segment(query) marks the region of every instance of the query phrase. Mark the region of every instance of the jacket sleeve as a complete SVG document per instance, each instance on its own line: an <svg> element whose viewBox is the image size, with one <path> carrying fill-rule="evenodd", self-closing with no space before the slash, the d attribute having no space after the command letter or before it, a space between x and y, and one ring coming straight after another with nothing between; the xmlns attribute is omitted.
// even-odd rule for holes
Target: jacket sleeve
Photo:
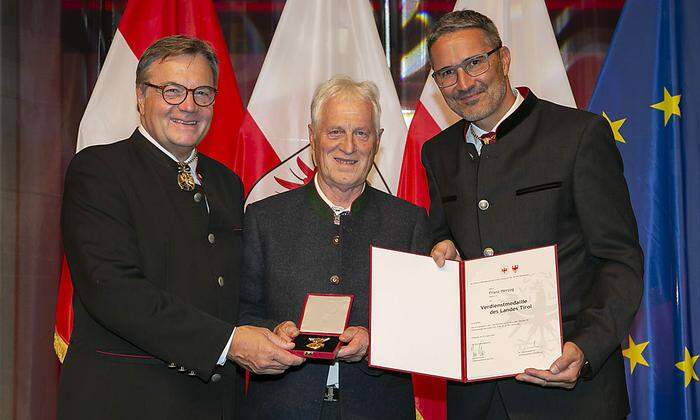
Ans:
<svg viewBox="0 0 700 420"><path fill-rule="evenodd" d="M568 338L581 348L589 362L594 375L627 335L640 303L643 290L643 257L638 238L637 225L631 206L627 185L623 175L622 160L607 123L599 117L590 122L583 130L574 165L573 191L576 211L588 252L594 260L595 279L592 287L587 294L581 311L577 315L573 334Z"/></svg>
<svg viewBox="0 0 700 420"><path fill-rule="evenodd" d="M233 330L233 326L198 309L158 286L143 273L142 258L132 215L137 209L130 207L122 185L113 164L88 148L77 155L70 164L66 177L62 211L62 227L64 246L76 294L90 316L108 330L153 356L164 361L173 362L194 371L203 380L208 380Z"/></svg>
<svg viewBox="0 0 700 420"><path fill-rule="evenodd" d="M415 221L410 252L422 255L429 255L432 245L430 229L428 220L424 208L417 208L415 214Z"/></svg>
<svg viewBox="0 0 700 420"><path fill-rule="evenodd" d="M448 226L445 213L442 204L442 198L439 189L431 164L428 147L423 146L421 159L425 170L428 182L430 201L430 205L428 217L428 224L431 246L441 241L448 239L454 241Z"/></svg>
<svg viewBox="0 0 700 420"><path fill-rule="evenodd" d="M274 320L267 318L267 303L264 277L266 264L257 213L257 207L254 203L247 208L244 218L243 242L245 245L243 255L243 265L240 294L240 314L239 318L241 325L251 325L263 327L273 330L277 324Z"/></svg>

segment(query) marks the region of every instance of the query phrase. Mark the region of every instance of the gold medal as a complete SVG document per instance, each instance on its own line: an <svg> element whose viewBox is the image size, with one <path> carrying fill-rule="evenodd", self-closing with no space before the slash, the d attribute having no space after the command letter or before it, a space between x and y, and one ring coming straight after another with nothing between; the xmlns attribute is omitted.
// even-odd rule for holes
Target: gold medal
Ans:
<svg viewBox="0 0 700 420"><path fill-rule="evenodd" d="M198 158L196 150L195 150L190 158L183 162L178 162L178 184L179 188L185 191L193 191L195 187L195 181L190 168L189 164L194 161Z"/></svg>
<svg viewBox="0 0 700 420"><path fill-rule="evenodd" d="M190 174L190 169L188 165L183 165L178 168L178 184L180 188L185 191L190 191L194 190L195 184L194 179L191 173Z"/></svg>
<svg viewBox="0 0 700 420"><path fill-rule="evenodd" d="M306 345L306 347L314 350L318 350L324 347L325 346L325 342L329 340L331 338L327 337L325 338L315 337L311 337L309 338L308 338L311 342Z"/></svg>

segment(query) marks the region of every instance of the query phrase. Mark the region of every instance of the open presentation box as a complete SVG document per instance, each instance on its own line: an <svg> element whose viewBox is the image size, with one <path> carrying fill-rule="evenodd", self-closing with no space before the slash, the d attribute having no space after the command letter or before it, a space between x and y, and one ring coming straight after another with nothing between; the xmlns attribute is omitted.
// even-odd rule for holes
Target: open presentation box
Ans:
<svg viewBox="0 0 700 420"><path fill-rule="evenodd" d="M295 339L295 347L291 352L296 355L307 358L322 359L335 359L342 344L338 338L347 327L353 300L353 295L324 294L317 294L309 293L305 300L298 325L301 333Z"/></svg>

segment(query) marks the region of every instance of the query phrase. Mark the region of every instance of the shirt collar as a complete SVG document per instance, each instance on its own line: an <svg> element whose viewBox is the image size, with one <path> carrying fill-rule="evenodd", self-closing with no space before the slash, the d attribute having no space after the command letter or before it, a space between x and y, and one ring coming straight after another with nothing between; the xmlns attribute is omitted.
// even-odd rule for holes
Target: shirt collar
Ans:
<svg viewBox="0 0 700 420"><path fill-rule="evenodd" d="M181 161L174 156L174 155L167 150L151 136L141 124L138 127L139 132L150 142L154 145L161 151L174 161L178 163ZM189 165L191 169L196 172L197 160L193 160ZM191 159L196 152L194 148L186 160Z"/></svg>
<svg viewBox="0 0 700 420"><path fill-rule="evenodd" d="M524 98L517 89L512 89L515 99L514 103L492 129L491 132L496 132L499 125L512 114L516 111L519 106L524 102ZM471 128L477 136L481 136L489 131L487 131L482 129L475 125L476 124L471 123ZM469 142L470 138L470 134L469 134L471 130L467 130L467 141ZM477 139L472 139L472 142Z"/></svg>
<svg viewBox="0 0 700 420"><path fill-rule="evenodd" d="M318 181L318 173L316 173L314 177L314 185L318 194L323 201L331 208L336 215L345 212L349 212L351 209L352 203L350 207L346 208L333 204L330 200L324 193L320 187ZM365 191L366 183L365 183L362 190L361 194Z"/></svg>

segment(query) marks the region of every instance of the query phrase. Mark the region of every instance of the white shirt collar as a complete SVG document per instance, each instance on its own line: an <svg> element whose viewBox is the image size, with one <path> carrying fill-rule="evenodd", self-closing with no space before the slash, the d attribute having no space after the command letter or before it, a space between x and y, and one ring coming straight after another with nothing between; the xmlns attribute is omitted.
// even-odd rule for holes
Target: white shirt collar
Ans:
<svg viewBox="0 0 700 420"><path fill-rule="evenodd" d="M351 206L347 208L345 208L336 205L331 202L321 189L318 182L318 173L316 173L314 177L314 183L316 190L321 198L333 211L337 215L344 212L348 212L351 210ZM366 183L363 184L362 193L366 187Z"/></svg>
<svg viewBox="0 0 700 420"><path fill-rule="evenodd" d="M490 131L492 132L496 132L499 125L507 118L516 111L519 106L523 103L524 97L519 93L518 89L512 89L515 99L513 105L509 109ZM471 123L471 127L478 136L480 136L488 132L488 131L482 129L475 125L476 124Z"/></svg>
<svg viewBox="0 0 700 420"><path fill-rule="evenodd" d="M139 132L150 142L154 145L161 151L169 157L174 161L179 163L180 161L171 153L167 150L151 136L141 124L138 127ZM197 174L197 167L198 159L195 159L189 163L190 170L193 174ZM186 160L191 159L197 150L193 149L190 155ZM200 181L198 176L194 176L195 183L200 185Z"/></svg>

